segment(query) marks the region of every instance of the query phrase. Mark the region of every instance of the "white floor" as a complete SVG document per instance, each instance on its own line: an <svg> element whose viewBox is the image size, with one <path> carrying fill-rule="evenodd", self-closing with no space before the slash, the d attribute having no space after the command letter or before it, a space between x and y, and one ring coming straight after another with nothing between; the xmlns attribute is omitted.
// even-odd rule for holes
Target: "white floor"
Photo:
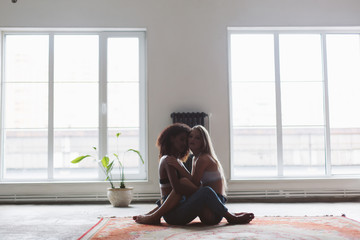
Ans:
<svg viewBox="0 0 360 240"><path fill-rule="evenodd" d="M131 216L144 213L152 209L156 205L152 204L138 204L136 203L127 208L114 208L108 204L38 204L0 205L0 240L23 240L32 239L43 240L62 239L66 240L77 239L97 222L99 217L118 216ZM343 202L339 203L232 203L226 204L231 212L238 212L243 211L252 212L257 216L318 216L329 215L340 216L344 214L349 218L360 221L360 202Z"/></svg>

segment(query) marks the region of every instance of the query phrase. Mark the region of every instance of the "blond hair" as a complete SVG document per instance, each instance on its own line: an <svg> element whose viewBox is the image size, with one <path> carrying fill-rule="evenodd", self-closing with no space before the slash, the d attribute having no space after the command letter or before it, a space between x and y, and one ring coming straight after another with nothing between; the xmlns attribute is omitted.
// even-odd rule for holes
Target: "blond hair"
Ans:
<svg viewBox="0 0 360 240"><path fill-rule="evenodd" d="M200 125L197 125L192 128L192 130L193 130L197 129L200 133L202 137L203 143L203 148L201 152L201 153L206 154L208 154L214 159L221 176L224 189L226 190L227 188L227 184L222 166L215 152L210 136L207 130L204 126Z"/></svg>

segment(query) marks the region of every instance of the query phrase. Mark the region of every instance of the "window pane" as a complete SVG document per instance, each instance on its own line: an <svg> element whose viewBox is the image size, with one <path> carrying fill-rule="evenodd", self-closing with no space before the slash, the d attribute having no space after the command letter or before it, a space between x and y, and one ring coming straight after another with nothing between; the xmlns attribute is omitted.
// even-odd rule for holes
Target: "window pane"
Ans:
<svg viewBox="0 0 360 240"><path fill-rule="evenodd" d="M54 82L98 82L99 72L99 50L98 35L54 35Z"/></svg>
<svg viewBox="0 0 360 240"><path fill-rule="evenodd" d="M266 177L271 177L276 176L277 172L276 147L276 132L275 128L276 122L274 52L274 38L272 34L231 34L231 54L231 85L232 97L231 101L232 111L232 173L234 178L253 177L259 176Z"/></svg>
<svg viewBox="0 0 360 240"><path fill-rule="evenodd" d="M359 111L357 111L360 100L360 45L360 39L359 34L335 34L326 36L328 53L327 52L328 71L329 99L330 112L331 142L331 148L332 174L360 174L360 116Z"/></svg>
<svg viewBox="0 0 360 240"><path fill-rule="evenodd" d="M98 83L59 83L55 84L54 95L54 128L91 128L98 127Z"/></svg>
<svg viewBox="0 0 360 240"><path fill-rule="evenodd" d="M276 138L276 128L233 128L232 134L233 142L232 156L233 162L232 160L233 178L254 177L273 177L277 175L277 161Z"/></svg>
<svg viewBox="0 0 360 240"><path fill-rule="evenodd" d="M108 127L112 128L117 127L124 127L139 128L139 83L108 83Z"/></svg>
<svg viewBox="0 0 360 240"><path fill-rule="evenodd" d="M331 152L332 170L332 174L336 175L339 174L354 174L359 175L360 171L360 128L332 128L330 132L331 136Z"/></svg>
<svg viewBox="0 0 360 240"><path fill-rule="evenodd" d="M44 83L5 83L5 102L4 107L5 129L13 128L47 128L48 124L48 85Z"/></svg>
<svg viewBox="0 0 360 240"><path fill-rule="evenodd" d="M322 71L321 48L321 40L319 34L279 34L280 60L280 71L281 81L322 81Z"/></svg>
<svg viewBox="0 0 360 240"><path fill-rule="evenodd" d="M108 38L108 74L107 72L108 82L107 86L108 94L107 98L108 106L108 151L110 157L114 153L118 153L120 160L125 166L125 174L127 179L132 179L136 178L136 174L141 174L144 170L143 166L140 162L138 155L133 152L126 152L129 148L140 150L140 109L139 101L140 97L139 80L140 67L139 50L139 38L116 37ZM119 168L117 160L114 169L114 176L119 177ZM117 140L116 135L119 131L121 134Z"/></svg>
<svg viewBox="0 0 360 240"><path fill-rule="evenodd" d="M4 46L5 60L4 64L5 68L3 113L4 123L3 135L4 145L3 162L4 160L4 178L16 180L21 179L26 180L43 179L47 179L47 159L48 155L47 146L48 106L48 58L49 54L48 49L48 35L5 35L6 42Z"/></svg>
<svg viewBox="0 0 360 240"><path fill-rule="evenodd" d="M4 137L4 160L5 172L4 179L25 179L29 180L38 179L47 179L47 130L37 129L39 130L5 130Z"/></svg>
<svg viewBox="0 0 360 240"><path fill-rule="evenodd" d="M125 81L138 82L139 80L139 38L123 38L108 38L108 82L121 82Z"/></svg>
<svg viewBox="0 0 360 240"><path fill-rule="evenodd" d="M97 179L99 174L98 157L98 152L93 149L95 146L98 150L98 129L77 129L65 130L61 129L54 132L54 177L57 179ZM97 158L96 159L90 158L85 159L80 163L76 164L72 164L71 161L77 157L83 155L87 155L89 154Z"/></svg>
<svg viewBox="0 0 360 240"><path fill-rule="evenodd" d="M48 62L49 50L48 35L6 35L5 54L5 82L48 82Z"/></svg>
<svg viewBox="0 0 360 240"><path fill-rule="evenodd" d="M127 152L128 149L140 150L139 141L139 129L136 128L132 129L120 128L118 129L108 129L108 143L109 155L111 159L115 159L113 154L115 153L118 154L120 161L124 164L125 168L125 174L127 179L131 179L131 174L140 174L140 168L142 165L141 161L137 154L131 151ZM117 177L119 176L118 163L116 161L113 173ZM116 136L117 133L122 133L117 139Z"/></svg>
<svg viewBox="0 0 360 240"><path fill-rule="evenodd" d="M293 126L324 125L323 102L323 82L283 82L281 85L282 114L283 126Z"/></svg>
<svg viewBox="0 0 360 240"><path fill-rule="evenodd" d="M274 81L275 77L274 70L274 42L272 34L232 34L230 39L231 43L231 77L232 81Z"/></svg>
<svg viewBox="0 0 360 240"><path fill-rule="evenodd" d="M54 35L54 130L54 179L98 179L99 171L97 159L98 159L97 152L92 147L98 147L99 99L99 39L98 35ZM96 159L86 159L78 164L71 164L70 161L78 156L92 154Z"/></svg>
<svg viewBox="0 0 360 240"><path fill-rule="evenodd" d="M276 122L275 89L275 83L252 83L232 82L232 108L233 126L276 126Z"/></svg>
<svg viewBox="0 0 360 240"><path fill-rule="evenodd" d="M324 127L317 128L319 127L299 127L295 128L291 127L283 127L283 148L284 176L288 176L292 177L297 176L318 176L325 175L325 158Z"/></svg>

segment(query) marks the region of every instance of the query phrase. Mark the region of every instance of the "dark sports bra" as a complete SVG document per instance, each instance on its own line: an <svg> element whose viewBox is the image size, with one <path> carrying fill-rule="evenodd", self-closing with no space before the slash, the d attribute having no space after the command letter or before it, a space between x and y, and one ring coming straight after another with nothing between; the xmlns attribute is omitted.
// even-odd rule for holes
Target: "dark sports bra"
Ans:
<svg viewBox="0 0 360 240"><path fill-rule="evenodd" d="M165 177L167 178L163 178L159 180L160 186L161 188L170 187L171 187L171 186L169 178ZM180 178L180 174L177 169L176 171L178 178ZM168 156L164 155L162 158L166 158Z"/></svg>
<svg viewBox="0 0 360 240"><path fill-rule="evenodd" d="M171 187L171 186L170 182L168 178L163 178L159 180L160 184L160 188L166 188Z"/></svg>

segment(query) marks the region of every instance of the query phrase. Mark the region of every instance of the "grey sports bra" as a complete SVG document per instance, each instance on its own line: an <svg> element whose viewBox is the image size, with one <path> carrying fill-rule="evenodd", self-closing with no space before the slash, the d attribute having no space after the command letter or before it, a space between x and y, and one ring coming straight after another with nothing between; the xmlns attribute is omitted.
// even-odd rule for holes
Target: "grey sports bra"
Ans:
<svg viewBox="0 0 360 240"><path fill-rule="evenodd" d="M202 185L212 182L216 181L221 180L221 175L219 171L205 171L203 174L203 175L201 179L201 183Z"/></svg>

